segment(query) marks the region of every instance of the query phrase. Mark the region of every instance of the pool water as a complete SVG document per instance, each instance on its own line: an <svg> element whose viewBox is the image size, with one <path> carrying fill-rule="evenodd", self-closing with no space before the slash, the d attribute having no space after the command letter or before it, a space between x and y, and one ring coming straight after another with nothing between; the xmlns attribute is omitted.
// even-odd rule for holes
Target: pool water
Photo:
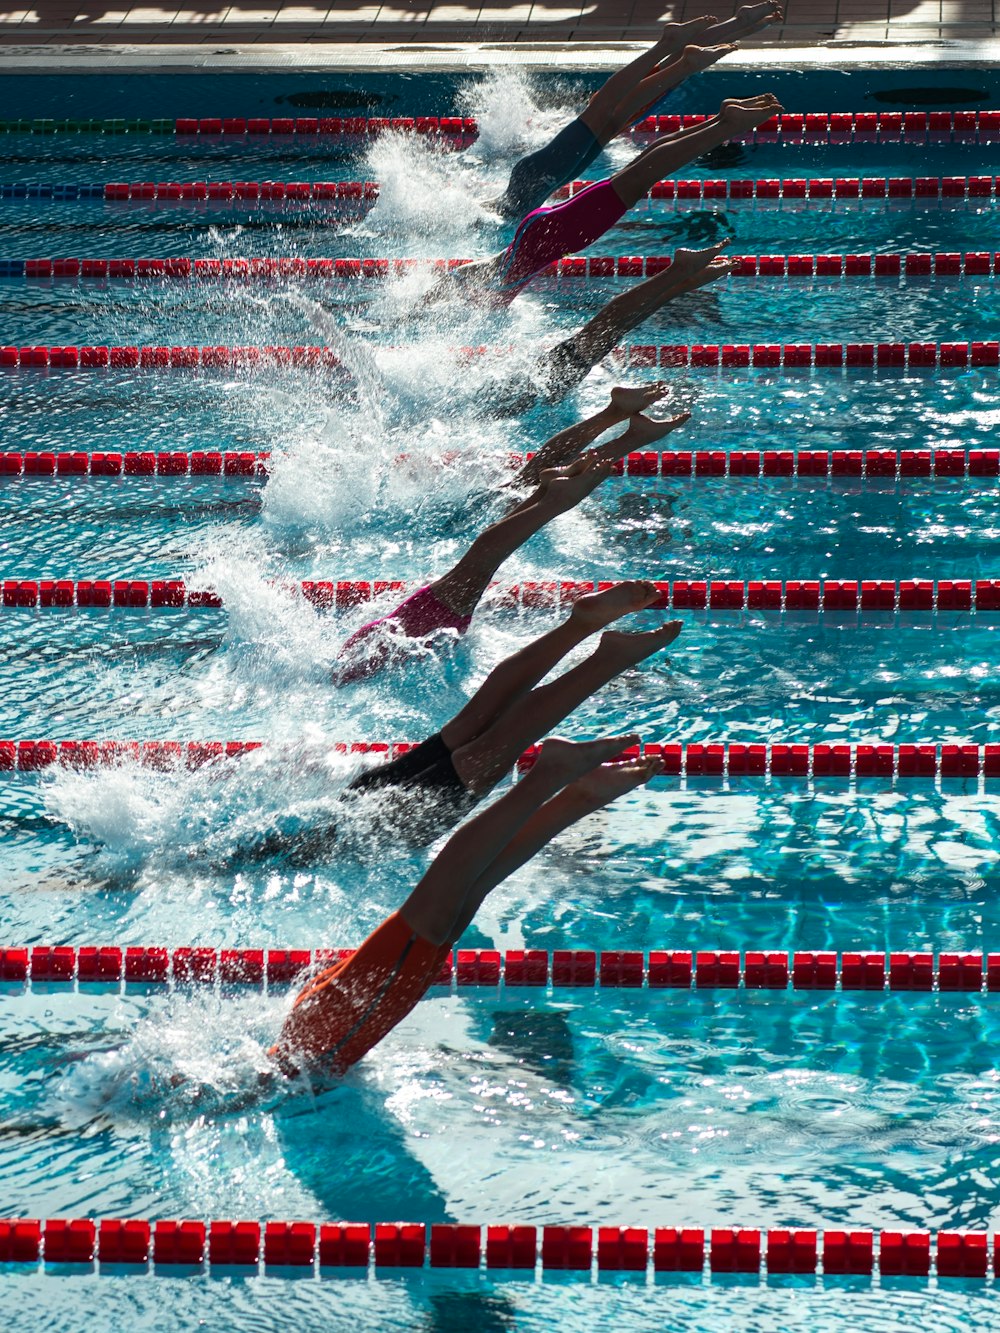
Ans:
<svg viewBox="0 0 1000 1333"><path fill-rule="evenodd" d="M270 450L269 479L3 479L0 483L0 571L4 578L181 578L223 592L225 610L0 610L0 735L20 738L265 739L272 749L217 771L0 774L5 943L318 947L355 944L400 902L430 854L386 841L369 806L337 854L314 863L251 862L240 851L262 829L306 827L335 809L347 762L327 757L331 740L417 740L446 721L497 660L553 624L554 611L485 604L465 642L417 656L395 675L334 691L329 674L342 638L371 611L318 612L279 586L303 578L426 580L444 570L501 502L504 460L603 404L613 383L653 377L603 364L562 404L499 423L469 415L492 364L459 362L462 345L510 346L513 366L593 314L626 280L541 280L503 316L448 306L434 320L414 314L419 277L385 283L236 285L0 279L4 344L323 344L353 372L0 370L5 450ZM998 1014L991 996L437 990L339 1086L311 1097L253 1092L287 1004L286 994L7 986L0 1070L0 1187L6 1216L224 1217L608 1224L996 1228ZM482 948L987 950L997 937L998 794L975 783L661 780L566 835L491 896L462 945ZM383 193L364 219L345 223L320 211L0 201L0 257L485 255L505 241L481 207L525 144L538 144L566 115L551 91L500 78L447 91L481 118L482 143L458 154L391 137L361 156L336 145L8 135L0 140L0 180L378 179ZM507 1328L783 1328L989 1326L992 1291L959 1283L782 1280L651 1285L631 1279L514 1281L440 1272L337 1282L32 1274L0 1271L15 1327L79 1328L83 1303L101 1326ZM996 742L996 627L990 615L824 615L692 611L672 652L615 682L567 721L573 737L633 727L651 740ZM502 582L554 578L990 578L997 574L996 480L688 479L614 478L507 562ZM670 372L669 406L692 410L692 422L664 448L989 448L1000 408L997 370ZM759 280L733 279L663 311L633 336L646 343L989 340L1000 336L1000 291L992 278ZM993 246L995 203L955 200L908 203L640 206L594 252L652 255L728 237L745 253L976 251ZM981 174L982 148L857 145L739 148L683 175ZM148 94L165 114L269 114L272 93L206 93L162 80ZM408 81L398 113L446 111L441 84ZM839 108L859 109L872 88L861 80L831 84ZM70 84L72 113L100 101Z"/></svg>

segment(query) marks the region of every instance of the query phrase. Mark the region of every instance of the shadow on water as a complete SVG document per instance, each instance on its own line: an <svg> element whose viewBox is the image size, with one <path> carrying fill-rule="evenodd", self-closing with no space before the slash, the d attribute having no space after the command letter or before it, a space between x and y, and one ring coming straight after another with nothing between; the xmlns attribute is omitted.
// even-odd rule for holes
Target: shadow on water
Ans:
<svg viewBox="0 0 1000 1333"><path fill-rule="evenodd" d="M490 1293L480 1290L454 1291L432 1292L430 1299L430 1306L420 1327L426 1333L469 1333L474 1330L478 1333L509 1333L516 1329L517 1308L511 1300L497 1292Z"/></svg>
<svg viewBox="0 0 1000 1333"><path fill-rule="evenodd" d="M574 1063L574 1051L572 1031L565 1016L561 1013L528 1011L498 1011L493 1014L493 1028L487 1044L504 1051L533 1072L563 1088L571 1087Z"/></svg>

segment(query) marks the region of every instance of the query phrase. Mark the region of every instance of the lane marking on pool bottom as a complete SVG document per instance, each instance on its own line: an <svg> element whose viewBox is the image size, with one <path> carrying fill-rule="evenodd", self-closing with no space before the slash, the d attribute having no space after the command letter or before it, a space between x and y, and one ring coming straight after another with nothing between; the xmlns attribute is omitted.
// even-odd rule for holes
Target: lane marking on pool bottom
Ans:
<svg viewBox="0 0 1000 1333"><path fill-rule="evenodd" d="M608 359L624 368L763 368L840 370L845 369L923 370L945 368L1000 368L1000 341L964 342L886 342L734 344L634 344L613 348ZM94 346L0 345L0 369L141 369L145 371L208 370L251 371L258 368L331 369L348 370L335 349L319 346L259 346L207 345L203 346L101 345ZM459 365L484 357L496 357L500 365L513 347L466 346L449 349ZM391 345L383 350L401 352L406 348Z"/></svg>
<svg viewBox="0 0 1000 1333"><path fill-rule="evenodd" d="M0 258L0 279L125 280L190 280L256 282L295 279L322 281L384 280L417 272L447 272L475 262L467 258L316 257L312 258L261 256L241 258L130 258L86 258L72 257ZM832 277L851 278L878 278L964 276L991 277L1000 271L1000 252L928 252L871 254L794 254L726 255L735 262L729 277L792 278ZM671 268L671 255L605 255L562 258L541 269L536 276L584 279L654 276Z"/></svg>
<svg viewBox="0 0 1000 1333"><path fill-rule="evenodd" d="M411 133L470 143L478 136L479 126L475 117L429 116L404 117L287 117L69 118L25 118L0 121L0 134L49 134L168 135L207 138L343 136L349 138L376 137L388 132ZM853 137L863 142L888 144L992 141L1000 138L1000 110L940 110L929 112L915 111L782 113L771 118L749 134L733 137L736 143L773 142L780 137L791 142L849 143ZM648 116L625 132L635 138L667 133L704 123L711 115L698 113Z"/></svg>
<svg viewBox="0 0 1000 1333"><path fill-rule="evenodd" d="M830 578L789 580L652 580L661 596L647 609L792 612L877 613L884 617L906 612L995 614L1000 611L1000 579L962 579L842 580ZM5 610L112 609L221 609L224 598L213 588L190 588L183 579L7 579L0 580L0 604ZM379 598L400 596L423 585L377 579L373 580L337 580L269 581L271 585L322 610L351 608ZM614 586L611 581L554 579L543 581L526 580L511 586L490 584L490 592L500 605L553 610L574 605L582 596Z"/></svg>
<svg viewBox="0 0 1000 1333"><path fill-rule="evenodd" d="M684 950L613 951L520 949L507 951L458 949L448 954L433 985L467 987L659 989L719 989L763 991L841 991L989 994L1000 992L1000 953L845 951ZM120 988L121 983L284 987L299 984L310 970L344 961L355 951L350 948L251 948L37 945L24 947L0 947L0 981L18 984L102 984Z"/></svg>
<svg viewBox="0 0 1000 1333"><path fill-rule="evenodd" d="M661 762L663 776L690 779L829 779L849 782L875 778L883 788L898 780L916 779L928 784L949 779L994 781L1000 777L1000 744L979 745L955 741L893 744L867 743L662 742L633 747L619 758L656 758ZM302 760L301 751L290 751L279 744L250 741L97 740L0 739L0 772L37 772L54 766L84 770L123 766L137 766L165 771L192 770L236 760L251 752L267 749L266 762L292 771ZM320 748L336 755L393 759L415 747L410 741L330 741ZM518 772L524 772L536 761L540 747L532 746L517 761Z"/></svg>
<svg viewBox="0 0 1000 1333"><path fill-rule="evenodd" d="M258 180L59 182L14 181L0 183L0 201L27 203L70 202L213 204L321 204L353 219L363 217L379 198L380 183L367 180L329 181L278 181ZM997 189L994 176L905 177L831 177L668 179L655 182L644 198L654 201L671 202L682 208L716 200L730 203L780 201L890 201L979 200L992 198ZM551 198L562 201L593 185L594 181L576 180L555 190Z"/></svg>
<svg viewBox="0 0 1000 1333"><path fill-rule="evenodd" d="M604 1271L629 1272L650 1279L657 1274L684 1273L710 1278L713 1274L740 1273L754 1275L811 1274L989 1279L1000 1272L1000 1237L983 1231L900 1231L896 1230L716 1227L645 1227L586 1225L367 1223L289 1221L132 1219L114 1218L14 1218L0 1222L0 1262L30 1266L68 1264L120 1271L119 1266L173 1273L183 1268L315 1273L327 1268L352 1270L360 1276L384 1269L489 1269L493 1278L500 1272L573 1272L592 1279Z"/></svg>
<svg viewBox="0 0 1000 1333"><path fill-rule="evenodd" d="M906 450L682 450L634 452L612 463L615 476L663 476L724 479L841 478L881 482L906 478L976 479L1000 477L1000 450L938 448ZM211 476L265 478L270 471L272 451L207 451L182 452L129 450L123 452L0 452L0 477L36 477L60 479ZM458 450L444 452L429 462L420 459L419 468L437 470L477 462ZM502 462L512 470L521 467L536 455L510 453ZM403 454L393 461L405 467L410 456ZM326 460L317 463L317 471L328 467Z"/></svg>

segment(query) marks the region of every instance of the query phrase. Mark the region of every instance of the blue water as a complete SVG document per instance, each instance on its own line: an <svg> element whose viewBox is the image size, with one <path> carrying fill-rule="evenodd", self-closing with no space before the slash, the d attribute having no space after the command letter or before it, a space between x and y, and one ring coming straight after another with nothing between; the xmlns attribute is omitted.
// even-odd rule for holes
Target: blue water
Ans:
<svg viewBox="0 0 1000 1333"><path fill-rule="evenodd" d="M346 765L326 756L330 739L416 739L442 724L498 660L552 624L552 613L484 606L468 638L370 684L335 692L328 675L342 637L370 612L317 613L269 582L310 577L423 580L446 567L498 506L504 459L599 406L624 372L602 365L566 403L502 423L469 418L485 369L456 365L455 346L514 345L513 364L594 313L625 281L540 283L503 317L448 308L435 322L412 315L413 283L267 287L0 280L1 341L19 344L325 344L337 347L356 377L290 372L0 371L3 448L271 450L270 480L0 480L0 577L182 577L223 591L225 611L0 611L0 735L23 737L260 738L274 743L277 763L248 758L220 775L118 771L0 778L5 942L314 946L356 943L400 902L429 856L387 840L368 806L322 862L247 862L238 851L259 830L309 824L333 810ZM287 1003L282 994L121 994L8 987L0 1071L0 1185L5 1213L621 1223L993 1228L997 1213L997 1017L989 996L434 992L341 1086L314 1099L283 1092L264 1105L252 1090ZM662 780L567 835L491 897L465 941L469 947L990 949L1000 934L995 892L1000 798L971 784L678 783ZM363 159L340 146L12 136L0 138L0 180L379 179L383 197L366 219L345 226L322 211L0 203L0 256L485 255L503 239L480 208L518 152L561 122L567 92L501 79L480 87L373 80L370 114L471 109L485 126L482 145L460 155L387 139ZM567 721L569 736L632 725L648 739L997 741L996 618L691 614L672 653L616 682ZM341 1283L17 1275L0 1285L25 1311L9 1327L79 1328L82 1286L101 1326L507 1328L781 1328L989 1326L991 1294L960 1284L643 1284L582 1279L511 1282L430 1274ZM996 577L996 481L719 481L617 478L513 557L501 579L641 577ZM1000 397L996 372L672 372L669 405L692 409L683 448L992 447ZM1000 335L1000 302L993 279L732 281L650 320L633 342L972 340ZM594 247L600 253L656 253L729 235L746 252L982 250L995 244L992 202L649 208ZM232 76L208 89L189 79L109 90L81 79L57 97L35 81L16 80L13 114L278 114L310 85L290 77L278 89ZM808 146L741 150L685 175L978 174L991 168L979 147ZM814 99L786 75L788 107L877 107L873 90L920 87L923 75L818 83ZM982 71L948 71L949 88L980 87L998 101Z"/></svg>

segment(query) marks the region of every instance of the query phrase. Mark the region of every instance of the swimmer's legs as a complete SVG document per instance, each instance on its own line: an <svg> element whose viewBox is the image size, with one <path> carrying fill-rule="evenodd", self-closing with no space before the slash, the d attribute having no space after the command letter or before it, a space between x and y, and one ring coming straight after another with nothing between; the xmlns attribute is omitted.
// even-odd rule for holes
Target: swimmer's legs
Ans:
<svg viewBox="0 0 1000 1333"><path fill-rule="evenodd" d="M714 21L711 16L686 23L665 25L663 32L655 44L621 69L615 72L592 96L580 118L599 140L606 143L611 136L605 137L605 129L622 100L630 94L638 84L664 62L673 60L691 42L701 40Z"/></svg>
<svg viewBox="0 0 1000 1333"><path fill-rule="evenodd" d="M553 348L540 359L538 368L542 377L551 381L547 401L556 401L577 385L628 333L669 301L727 275L733 266L733 261L718 258L725 242L700 251L677 250L671 267L616 296L591 320L569 339Z"/></svg>
<svg viewBox="0 0 1000 1333"><path fill-rule="evenodd" d="M663 381L632 389L621 386L613 388L608 406L587 421L571 427L552 437L524 465L515 476L512 485L538 484L542 470L565 464L581 456L581 451L612 426L631 419L666 395L667 386ZM612 441L610 446L591 451L591 455L599 460L621 457L621 452L615 447L620 441Z"/></svg>
<svg viewBox="0 0 1000 1333"><path fill-rule="evenodd" d="M470 887L461 910L445 942L454 943L465 932L489 892L531 859L550 841L562 831L626 793L647 782L662 770L662 760L641 759L624 763L601 764L571 783L540 807L527 821Z"/></svg>
<svg viewBox="0 0 1000 1333"><path fill-rule="evenodd" d="M720 22L708 17L685 23L666 25L657 43L611 77L593 96L580 118L602 144L606 144L686 78L710 65L733 49L733 43L783 19L783 11L777 0L742 6L733 18Z"/></svg>
<svg viewBox="0 0 1000 1333"><path fill-rule="evenodd" d="M554 681L536 687L505 712L484 731L467 744L452 751L451 759L456 772L466 788L475 795L481 795L494 786L513 766L520 754L562 721L581 703L622 672L669 645L680 633L681 623L674 620L654 631L639 633L604 631L594 653Z"/></svg>
<svg viewBox="0 0 1000 1333"><path fill-rule="evenodd" d="M542 471L564 465L579 457L582 450L606 431L626 419L629 414L624 414L613 400L596 414L559 432L544 443L527 463L518 471L511 485L538 485ZM537 501L533 495L516 508L523 508Z"/></svg>
<svg viewBox="0 0 1000 1333"><path fill-rule="evenodd" d="M450 752L466 746L503 716L545 677L565 656L589 637L625 615L645 609L658 599L659 594L654 584L639 579L616 584L605 590L584 595L576 601L567 619L497 665L465 706L442 728L441 737Z"/></svg>
<svg viewBox="0 0 1000 1333"><path fill-rule="evenodd" d="M627 166L610 178L612 187L629 209L647 194L654 183L663 177L671 175L701 155L726 143L730 138L749 131L783 109L777 99L770 94L744 101L725 101L719 115L679 135L670 135L650 146Z"/></svg>
<svg viewBox="0 0 1000 1333"><path fill-rule="evenodd" d="M607 144L646 114L671 91L692 75L705 69L737 49L732 43L722 43L714 46L693 45L686 47L678 58L658 68L642 79L622 100L608 118L599 137L603 144ZM670 137L679 138L690 133L690 127Z"/></svg>
<svg viewBox="0 0 1000 1333"><path fill-rule="evenodd" d="M483 876L489 878L492 866L529 822L556 794L602 763L613 758L639 739L630 735L577 744L567 741L547 740L537 762L523 780L453 834L401 908L402 917L418 934L433 944L444 944L454 939L456 926L467 916L469 895ZM504 856L502 877L518 864L514 856Z"/></svg>
<svg viewBox="0 0 1000 1333"><path fill-rule="evenodd" d="M610 475L610 465L593 460L580 460L569 468L544 474L537 495L488 528L475 539L468 550L450 571L430 585L430 589L440 602L460 616L471 615L500 565L527 540L555 517L573 507Z"/></svg>

